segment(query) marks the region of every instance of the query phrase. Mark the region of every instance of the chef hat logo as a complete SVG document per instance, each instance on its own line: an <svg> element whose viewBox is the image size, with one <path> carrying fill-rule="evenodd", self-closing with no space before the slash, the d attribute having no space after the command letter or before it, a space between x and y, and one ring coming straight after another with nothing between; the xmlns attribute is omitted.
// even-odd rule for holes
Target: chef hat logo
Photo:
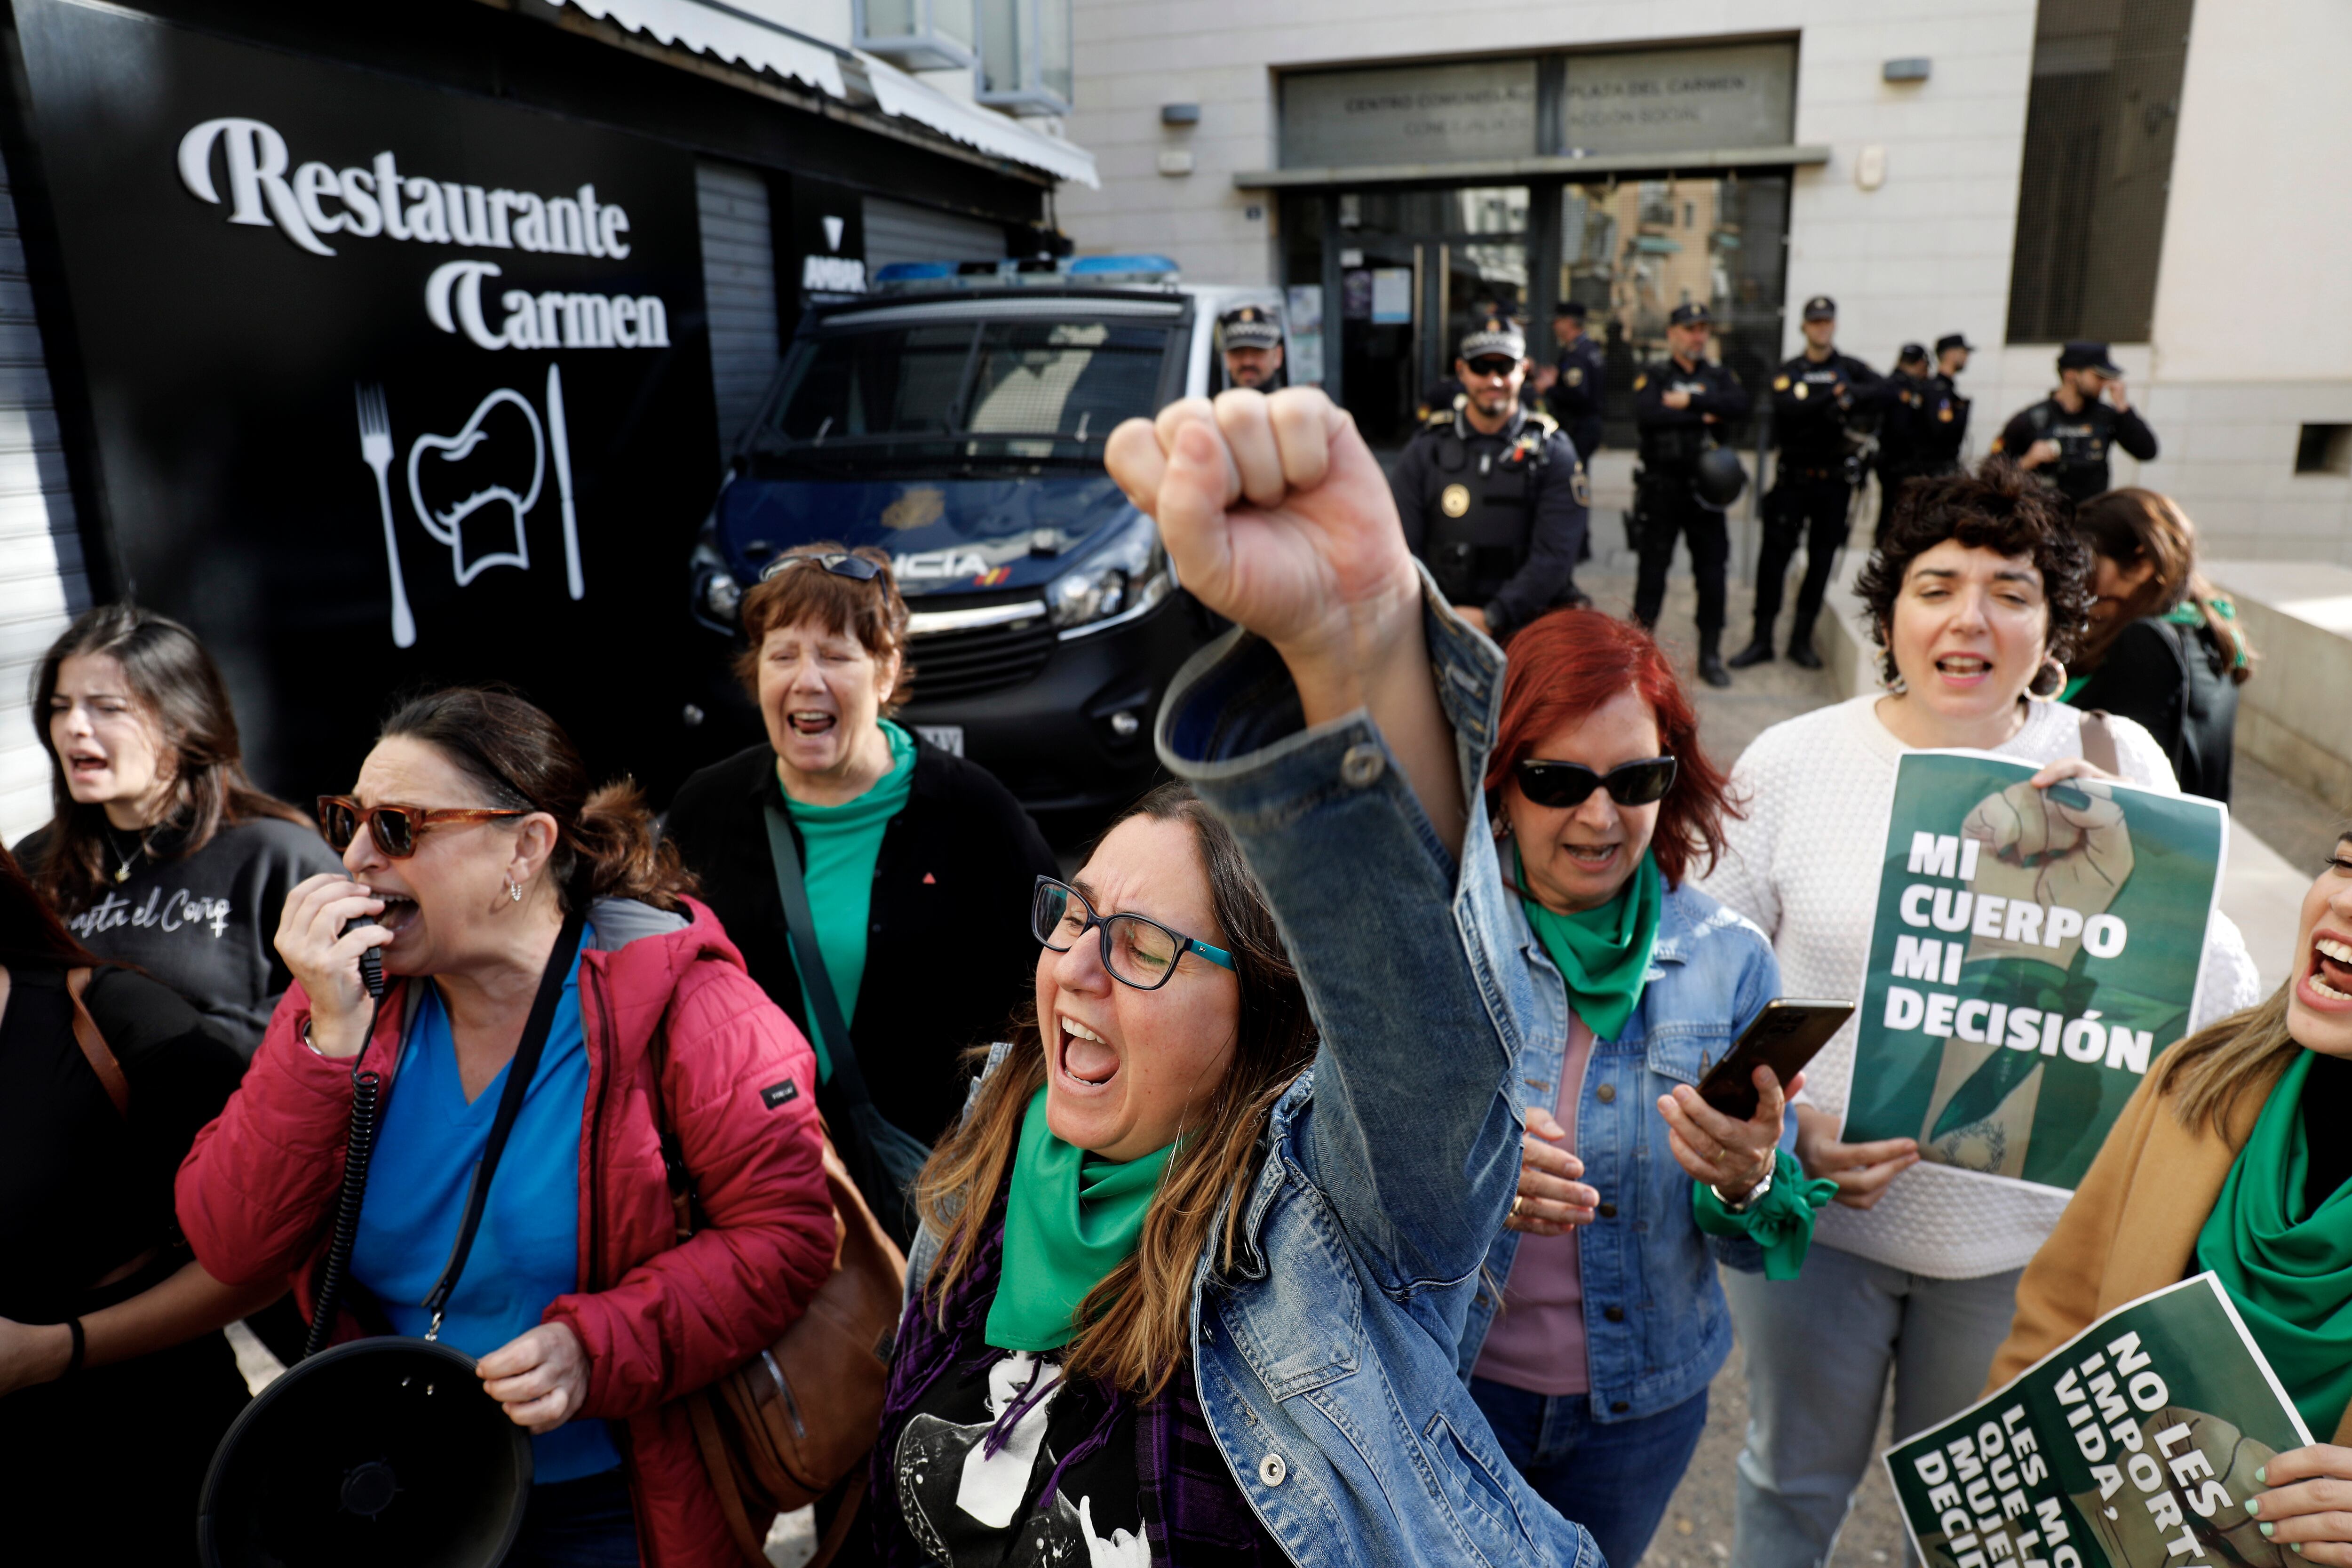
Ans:
<svg viewBox="0 0 2352 1568"><path fill-rule="evenodd" d="M421 435L411 447L406 469L410 499L424 527L452 552L452 573L461 586L491 566L505 564L528 570L530 562L524 518L539 499L546 468L547 444L540 416L527 398L503 387L485 397L456 435Z"/></svg>

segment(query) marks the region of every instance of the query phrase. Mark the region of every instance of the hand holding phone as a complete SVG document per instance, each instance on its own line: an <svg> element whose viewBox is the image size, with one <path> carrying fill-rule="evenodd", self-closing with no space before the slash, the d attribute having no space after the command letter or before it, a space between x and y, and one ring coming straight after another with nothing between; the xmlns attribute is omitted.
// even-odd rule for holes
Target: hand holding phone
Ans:
<svg viewBox="0 0 2352 1568"><path fill-rule="evenodd" d="M1701 1100L1735 1121L1745 1121L1755 1117L1760 1095L1753 1080L1755 1068L1769 1067L1785 1089L1856 1010L1851 1002L1783 999L1769 1002L1742 1034L1731 1051L1703 1076L1697 1090Z"/></svg>

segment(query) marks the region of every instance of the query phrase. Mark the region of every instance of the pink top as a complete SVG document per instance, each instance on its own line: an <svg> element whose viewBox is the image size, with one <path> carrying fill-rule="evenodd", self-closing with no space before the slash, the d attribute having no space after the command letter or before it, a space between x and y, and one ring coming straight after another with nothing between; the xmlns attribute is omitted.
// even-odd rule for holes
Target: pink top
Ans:
<svg viewBox="0 0 2352 1568"><path fill-rule="evenodd" d="M1585 1394L1591 1391L1582 1308L1578 1232L1572 1229L1556 1237L1521 1234L1499 1311L1484 1343L1474 1375L1548 1397ZM1553 1114L1567 1132L1566 1146L1572 1152L1576 1145L1576 1112L1594 1037L1585 1022L1571 1011L1564 1063Z"/></svg>

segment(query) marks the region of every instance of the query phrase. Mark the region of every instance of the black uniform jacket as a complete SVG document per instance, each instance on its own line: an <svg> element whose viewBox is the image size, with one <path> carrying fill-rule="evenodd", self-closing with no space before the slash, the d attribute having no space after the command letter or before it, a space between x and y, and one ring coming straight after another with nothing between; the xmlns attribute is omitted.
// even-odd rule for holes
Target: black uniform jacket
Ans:
<svg viewBox="0 0 2352 1568"><path fill-rule="evenodd" d="M867 956L849 1026L868 1090L884 1118L925 1142L936 1141L961 1111L967 1081L957 1057L965 1047L1002 1038L1010 1014L1034 993L1036 953L1028 919L1036 875L1058 875L1054 858L1033 820L992 774L919 738L909 798L887 826L874 872ZM805 1034L808 1028L802 988L793 965L764 821L767 801L781 798L774 753L764 742L697 773L681 786L666 816L666 830L702 884L702 894L742 953L750 973ZM839 1122L827 1089L820 1089L820 1105Z"/></svg>
<svg viewBox="0 0 2352 1568"><path fill-rule="evenodd" d="M1948 379L1936 374L1916 376L1899 371L1886 378L1880 387L1881 421L1877 466L1883 475L1898 478L1945 472L1956 466L1967 428L1969 400L1957 396Z"/></svg>
<svg viewBox="0 0 2352 1568"><path fill-rule="evenodd" d="M1801 353L1777 366L1772 379L1773 428L1784 468L1840 469L1852 448L1846 436L1847 427L1858 414L1875 404L1883 378L1864 363L1834 351L1818 363Z"/></svg>
<svg viewBox="0 0 2352 1568"><path fill-rule="evenodd" d="M1554 384L1544 397L1552 415L1588 462L1600 446L1604 406L1606 374L1604 354L1599 344L1586 335L1559 353Z"/></svg>
<svg viewBox="0 0 2352 1568"><path fill-rule="evenodd" d="M2111 448L2117 446L2140 461L2153 460L2158 450L2157 437L2136 410L2118 411L2104 401L2087 403L2079 414L2070 414L2053 397L2022 410L2008 423L1991 450L2020 460L2038 439L2055 440L2062 451L2057 462L2035 469L2077 503L2111 489Z"/></svg>
<svg viewBox="0 0 2352 1568"><path fill-rule="evenodd" d="M1669 470L1688 470L1711 441L1727 439L1726 427L1746 417L1750 406L1749 395L1734 375L1717 363L1704 360L1689 369L1671 359L1649 366L1634 379L1636 423L1641 434L1641 460L1654 479ZM1690 405L1681 410L1665 406L1663 397L1675 390L1691 394ZM1717 417L1712 426L1705 419L1709 414Z"/></svg>
<svg viewBox="0 0 2352 1568"><path fill-rule="evenodd" d="M1433 414L1407 445L1390 477L1409 548L1445 581L1446 572L1430 552L1456 531L1481 542L1463 602L1483 606L1492 634L1505 636L1559 604L1580 601L1572 578L1589 525L1589 490L1575 447L1545 416L1520 407L1496 435L1481 434L1460 411Z"/></svg>

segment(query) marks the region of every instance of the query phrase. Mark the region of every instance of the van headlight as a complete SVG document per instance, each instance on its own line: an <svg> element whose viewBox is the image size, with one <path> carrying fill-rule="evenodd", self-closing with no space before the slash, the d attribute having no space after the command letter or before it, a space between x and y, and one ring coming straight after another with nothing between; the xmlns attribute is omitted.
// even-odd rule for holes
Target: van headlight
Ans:
<svg viewBox="0 0 2352 1568"><path fill-rule="evenodd" d="M1050 618L1066 636L1139 615L1163 600L1175 585L1173 572L1151 518L1136 512L1108 543L1089 555L1081 565L1053 582L1046 590Z"/></svg>
<svg viewBox="0 0 2352 1568"><path fill-rule="evenodd" d="M714 526L707 523L690 556L690 607L693 613L713 629L732 634L740 629L740 610L743 592L717 545Z"/></svg>

